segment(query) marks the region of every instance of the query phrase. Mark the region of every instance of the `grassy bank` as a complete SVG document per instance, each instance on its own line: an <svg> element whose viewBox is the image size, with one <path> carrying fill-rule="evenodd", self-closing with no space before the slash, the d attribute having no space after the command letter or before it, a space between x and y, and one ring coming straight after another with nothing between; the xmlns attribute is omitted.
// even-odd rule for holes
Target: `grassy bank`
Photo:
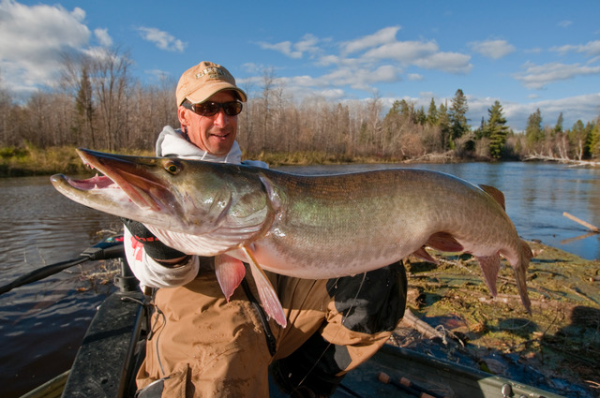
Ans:
<svg viewBox="0 0 600 398"><path fill-rule="evenodd" d="M28 145L23 148L16 148L12 147L0 148L0 177L13 177L43 175L50 175L59 173L68 174L78 174L86 172L86 168L77 154L74 147L54 147L43 149ZM149 151L143 153L139 152L129 154L143 155L148 156L153 154Z"/></svg>
<svg viewBox="0 0 600 398"><path fill-rule="evenodd" d="M74 147L53 147L42 149L29 145L23 148L10 147L6 148L0 148L0 177L12 177L42 175L50 175L58 173L69 174L76 174L85 173L86 169L76 152ZM334 155L323 152L270 153L262 152L255 154L248 154L243 157L265 161L271 166L288 165L330 164L383 162L383 159L363 157L351 158L347 156ZM154 154L150 151L117 151L122 154L149 156Z"/></svg>
<svg viewBox="0 0 600 398"><path fill-rule="evenodd" d="M41 149L31 145L27 145L22 148L10 147L0 148L0 177L12 177L42 175L50 175L58 173L69 174L76 174L85 173L86 169L75 151L76 147L53 147ZM294 152L288 153L262 151L244 153L243 158L263 161L273 167L285 165L317 165L363 163L392 163L407 162L440 163L456 162L467 160L457 158L450 154L431 154L415 159L396 159L377 156L350 156L343 154L332 154L321 151ZM114 153L145 156L154 156L151 150L143 151L119 150ZM481 159L469 159L473 160L483 160Z"/></svg>
<svg viewBox="0 0 600 398"><path fill-rule="evenodd" d="M436 332L434 341L423 340L410 324L403 323L392 340L398 345L426 352L436 352L445 359L476 367L490 373L515 379L568 396L596 397L600 382L600 262L585 260L575 255L540 243L530 242L535 255L530 264L527 275L527 284L532 303L532 314L527 313L521 303L511 267L502 267L498 279L498 297L493 300L483 280L479 267L470 255L453 256L436 252L440 266L414 260L405 262L409 277L409 309ZM571 395L575 385L590 394Z"/></svg>

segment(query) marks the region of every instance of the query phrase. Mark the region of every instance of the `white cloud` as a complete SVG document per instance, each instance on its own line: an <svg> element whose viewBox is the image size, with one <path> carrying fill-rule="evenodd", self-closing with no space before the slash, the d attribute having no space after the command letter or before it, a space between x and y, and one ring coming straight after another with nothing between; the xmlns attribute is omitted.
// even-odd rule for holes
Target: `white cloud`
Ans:
<svg viewBox="0 0 600 398"><path fill-rule="evenodd" d="M152 79L158 81L165 79L169 79L170 77L170 73L166 71L158 69L150 69L152 70L147 70L144 72L148 75L152 76Z"/></svg>
<svg viewBox="0 0 600 398"><path fill-rule="evenodd" d="M486 41L472 42L468 44L472 49L472 50L485 56L486 57L494 59L498 59L502 58L515 51L515 47L504 40L488 40Z"/></svg>
<svg viewBox="0 0 600 398"><path fill-rule="evenodd" d="M401 69L391 65L383 65L373 69L367 68L345 67L341 67L327 74L315 79L315 82L322 86L348 86L352 88L371 92L374 90L373 85L380 83L392 83L400 80Z"/></svg>
<svg viewBox="0 0 600 398"><path fill-rule="evenodd" d="M99 28L94 30L94 34L96 37L101 46L106 47L110 47L113 43L112 39L108 33L108 29L99 29Z"/></svg>
<svg viewBox="0 0 600 398"><path fill-rule="evenodd" d="M399 25L382 29L372 34L342 43L338 46L330 45L330 40L323 40L311 34L306 35L298 42L284 41L277 43L256 43L264 49L277 51L291 58L300 59L306 54L311 54L314 68L328 68L321 76L311 77L305 76L282 79L287 90L304 93L307 88L318 89L324 87L340 88L347 87L372 93L376 90L376 85L383 83L394 83L402 80L403 68L413 66L425 69L432 69L455 74L468 73L472 67L469 55L451 52L443 52L435 41L397 41L395 35L400 29ZM406 77L410 81L419 81L424 79L423 75L414 71ZM331 53L332 48L340 48L340 54Z"/></svg>
<svg viewBox="0 0 600 398"><path fill-rule="evenodd" d="M364 58L389 59L394 59L405 64L412 64L416 61L430 56L439 51L438 45L434 42L423 42L411 41L397 42L384 44L374 49L370 50L364 54Z"/></svg>
<svg viewBox="0 0 600 398"><path fill-rule="evenodd" d="M324 52L318 45L322 40L311 34L307 34L302 37L302 39L296 43L292 43L291 41L285 41L277 43L258 42L257 44L263 49L277 51L293 59L299 59L303 57L306 52L308 54L313 58Z"/></svg>
<svg viewBox="0 0 600 398"><path fill-rule="evenodd" d="M414 62L414 64L426 69L433 69L455 74L465 74L471 71L473 65L470 62L470 56L458 53L446 52L441 52L430 55L431 56L420 59Z"/></svg>
<svg viewBox="0 0 600 398"><path fill-rule="evenodd" d="M298 59L302 57L302 51L292 51L292 43L289 41L285 41L280 43L272 44L264 42L260 42L258 43L261 48L269 50L273 50L281 53L289 57L294 59Z"/></svg>
<svg viewBox="0 0 600 398"><path fill-rule="evenodd" d="M342 43L342 53L346 55L352 53L374 47L379 46L396 41L396 33L402 28L399 26L392 27L387 27L382 29L371 35L368 35L352 41Z"/></svg>
<svg viewBox="0 0 600 398"><path fill-rule="evenodd" d="M302 39L302 40L295 44L294 48L301 53L308 53L312 55L316 55L322 52L320 48L316 45L321 41L317 37L311 34L306 34Z"/></svg>
<svg viewBox="0 0 600 398"><path fill-rule="evenodd" d="M569 20L562 20L564 21L560 21L558 24L559 27L566 28L572 25L573 23L573 21Z"/></svg>
<svg viewBox="0 0 600 398"><path fill-rule="evenodd" d="M433 41L426 42L420 41L404 41L385 44L375 49L370 50L364 54L363 59L390 59L395 60L405 65L415 65L427 69L434 69L456 74L467 73L471 70L470 56L458 53L446 52L439 52L439 46Z"/></svg>
<svg viewBox="0 0 600 398"><path fill-rule="evenodd" d="M420 74L414 73L412 73L407 75L408 80L413 81L420 81L424 80L424 76Z"/></svg>
<svg viewBox="0 0 600 398"><path fill-rule="evenodd" d="M600 41L591 41L583 45L566 45L557 47L553 47L549 50L563 54L570 52L584 53L590 56L596 56L600 55Z"/></svg>
<svg viewBox="0 0 600 398"><path fill-rule="evenodd" d="M160 30L156 28L141 27L137 28L137 29L143 39L153 43L160 49L170 51L183 52L187 44L176 38L170 34L166 32Z"/></svg>
<svg viewBox="0 0 600 398"><path fill-rule="evenodd" d="M16 93L22 93L31 92L41 85L53 86L57 81L56 77L61 65L61 53L74 49L79 49L88 44L90 32L83 22L85 18L85 11L76 7L71 12L58 5L53 6L45 5L26 6L11 0L1 0L0 5L0 14L2 18L0 25L0 66L3 84L10 90Z"/></svg>
<svg viewBox="0 0 600 398"><path fill-rule="evenodd" d="M513 74L513 77L522 83L526 88L533 89L542 89L547 85L558 81L572 79L578 76L600 74L600 66L583 66L579 64L565 64L553 62L548 64L540 65L529 63L525 65L526 69L524 72Z"/></svg>

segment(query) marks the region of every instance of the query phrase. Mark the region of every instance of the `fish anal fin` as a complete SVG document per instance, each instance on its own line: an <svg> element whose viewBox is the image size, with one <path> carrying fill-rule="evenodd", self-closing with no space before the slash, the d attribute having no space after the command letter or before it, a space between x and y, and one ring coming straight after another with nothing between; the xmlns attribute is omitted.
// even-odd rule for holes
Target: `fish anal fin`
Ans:
<svg viewBox="0 0 600 398"><path fill-rule="evenodd" d="M245 267L242 261L226 254L215 256L215 270L216 276L222 291L224 294L228 302L230 298L245 276Z"/></svg>
<svg viewBox="0 0 600 398"><path fill-rule="evenodd" d="M489 195L498 203L502 206L503 209L506 209L505 204L505 197L503 193L498 189L492 186L481 184L478 186Z"/></svg>
<svg viewBox="0 0 600 398"><path fill-rule="evenodd" d="M528 266L530 261L533 256L533 253L528 243L524 240L520 240L521 247L519 263L517 266L513 266L514 271L518 289L522 302L529 314L531 314L531 302L528 296L526 282L526 275Z"/></svg>
<svg viewBox="0 0 600 398"><path fill-rule="evenodd" d="M451 234L444 232L438 232L431 235L427 241L426 245L438 250L445 252L460 252L465 251L463 247Z"/></svg>
<svg viewBox="0 0 600 398"><path fill-rule="evenodd" d="M482 271L486 284L491 293L495 297L497 294L497 290L496 285L497 277L500 267L500 257L497 253L495 255L483 257L477 257L478 262Z"/></svg>
<svg viewBox="0 0 600 398"><path fill-rule="evenodd" d="M270 281L254 257L252 250L247 247L243 247L242 249L246 255L251 272L258 290L258 293L263 307L267 315L272 318L281 326L285 328L287 324L287 320L278 297Z"/></svg>
<svg viewBox="0 0 600 398"><path fill-rule="evenodd" d="M421 248L411 254L423 260L434 264L438 264L438 261L434 258L426 251L424 247L421 247Z"/></svg>

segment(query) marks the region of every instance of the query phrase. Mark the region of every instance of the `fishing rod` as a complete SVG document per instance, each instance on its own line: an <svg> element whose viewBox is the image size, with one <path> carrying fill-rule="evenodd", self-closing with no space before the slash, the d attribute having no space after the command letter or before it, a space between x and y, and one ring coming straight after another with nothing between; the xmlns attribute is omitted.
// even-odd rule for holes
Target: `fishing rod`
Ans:
<svg viewBox="0 0 600 398"><path fill-rule="evenodd" d="M21 276L9 283L0 287L0 295L1 295L15 288L40 280L74 266L92 260L98 260L124 257L123 234L117 235L113 235L94 245L84 250L78 258L49 265L35 270L27 274Z"/></svg>

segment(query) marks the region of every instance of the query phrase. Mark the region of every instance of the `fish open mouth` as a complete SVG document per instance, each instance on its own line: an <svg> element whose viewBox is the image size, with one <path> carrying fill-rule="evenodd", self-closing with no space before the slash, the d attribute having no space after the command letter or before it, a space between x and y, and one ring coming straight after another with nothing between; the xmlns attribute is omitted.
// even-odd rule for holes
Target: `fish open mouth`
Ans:
<svg viewBox="0 0 600 398"><path fill-rule="evenodd" d="M85 165L100 172L105 175L97 175L91 178L82 180L69 178L64 176L56 176L51 179L57 182L61 178L66 180L70 186L78 190L93 193L98 192L108 193L108 190L121 190L134 203L141 208L159 211L163 208L164 196L169 191L162 181L150 172L147 166L154 167L157 163L142 164L139 157L132 157L103 153L80 148L77 152Z"/></svg>
<svg viewBox="0 0 600 398"><path fill-rule="evenodd" d="M118 184L117 184L108 177L101 175L96 175L94 177L82 180L66 177L68 183L75 188L79 190L90 191L97 189L121 189Z"/></svg>

